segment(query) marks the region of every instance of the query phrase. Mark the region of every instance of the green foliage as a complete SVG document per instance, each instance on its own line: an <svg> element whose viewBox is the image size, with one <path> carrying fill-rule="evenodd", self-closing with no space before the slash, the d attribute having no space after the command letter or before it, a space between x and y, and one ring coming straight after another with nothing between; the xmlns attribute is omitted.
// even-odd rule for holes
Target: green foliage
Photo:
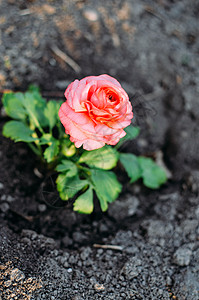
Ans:
<svg viewBox="0 0 199 300"><path fill-rule="evenodd" d="M78 173L78 169L75 163L69 160L64 159L64 161L63 159L59 165L57 165L56 169L58 172L62 172L67 173L67 176L70 177L76 176Z"/></svg>
<svg viewBox="0 0 199 300"><path fill-rule="evenodd" d="M127 141L133 140L134 139L138 136L140 132L140 128L138 127L136 127L131 125L129 126L123 130L127 133L126 134L123 138L122 137L116 146L117 149Z"/></svg>
<svg viewBox="0 0 199 300"><path fill-rule="evenodd" d="M63 137L63 132L60 133L58 139L54 138L52 134L52 129L56 127L60 129L60 124L58 118L58 111L61 103L52 100L48 102L42 98L38 88L32 85L26 93L10 93L4 94L2 100L6 113L14 120L6 123L3 128L3 135L10 138L16 142L22 141L27 142L33 151L37 154L41 155L44 161L45 159L47 163L49 163L57 159L59 153L60 141ZM44 148L43 145L47 145Z"/></svg>
<svg viewBox="0 0 199 300"><path fill-rule="evenodd" d="M88 181L86 180L81 180L78 175L71 177L69 177L67 173L63 174L62 172L57 178L57 182L56 180L57 185L57 189L59 192L60 196L62 200L69 200L69 199L74 197L77 193L77 192L81 191L84 187L88 186Z"/></svg>
<svg viewBox="0 0 199 300"><path fill-rule="evenodd" d="M138 160L137 156L134 155L129 153L121 153L120 157L120 161L123 166L125 169L127 173L130 178L130 182L132 183L138 180L142 175L142 170Z"/></svg>
<svg viewBox="0 0 199 300"><path fill-rule="evenodd" d="M76 148L74 144L66 137L67 138L62 139L61 149L61 153L65 156L68 157L72 157L76 152Z"/></svg>
<svg viewBox="0 0 199 300"><path fill-rule="evenodd" d="M27 114L23 104L24 100L24 95L21 93L5 93L3 96L2 101L7 115L14 119L19 120L25 120L27 116Z"/></svg>
<svg viewBox="0 0 199 300"><path fill-rule="evenodd" d="M150 159L145 157L138 157L132 154L120 153L117 149L126 141L134 139L138 136L140 129L137 127L130 126L125 129L126 134L115 147L108 146L92 151L86 151L82 149L76 149L74 144L69 140L69 136L65 134L58 117L58 112L62 101L57 101L53 100L47 101L43 99L37 86L31 85L26 93L12 93L4 94L2 100L5 110L8 116L13 119L5 124L3 128L3 135L10 138L16 142L26 142L35 153L40 156L42 162L48 166L48 169L52 168L56 170L58 174L56 182L58 191L62 200L66 201L70 199L74 200L73 207L74 210L80 213L91 214L94 208L93 198L95 194L98 197L102 211L106 211L109 203L115 201L122 189L122 185L118 181L116 175L110 170L117 166L119 159L130 178L130 182L132 183L141 178L146 186L153 189L158 187L167 180L165 172Z"/></svg>
<svg viewBox="0 0 199 300"><path fill-rule="evenodd" d="M44 154L44 157L48 163L52 162L57 155L58 155L59 151L59 144L60 144L58 140L54 140L45 150L43 156Z"/></svg>
<svg viewBox="0 0 199 300"><path fill-rule="evenodd" d="M38 140L31 135L33 135L33 131L28 127L26 125L19 121L10 121L6 123L3 128L3 135L10 138L16 142L17 142L21 141L29 143Z"/></svg>
<svg viewBox="0 0 199 300"><path fill-rule="evenodd" d="M167 177L166 172L162 168L155 164L155 163L152 159L144 157L138 157L139 163L142 170L142 174L143 180L144 185L148 187L149 188L154 189L158 188L164 183L167 181Z"/></svg>
<svg viewBox="0 0 199 300"><path fill-rule="evenodd" d="M167 176L165 171L155 163L152 159L140 156L141 157L136 157L135 155L122 153L120 156L120 161L127 173L130 178L130 183L134 182L140 178L144 179L143 180L144 185L149 188L154 189L158 188L167 181Z"/></svg>
<svg viewBox="0 0 199 300"><path fill-rule="evenodd" d="M93 210L93 191L94 189L99 200L102 211L107 210L108 204L114 201L118 196L121 191L122 187L118 181L116 176L113 172L100 169L91 169L82 167L77 165L73 162L65 159L57 166L56 170L61 173L57 179L57 188L60 194L61 200L67 200L73 197L81 190L81 194L78 197L74 203L74 210L83 213L91 213ZM84 174L84 178L80 178L79 173ZM88 186L88 188L85 192L85 190Z"/></svg>
<svg viewBox="0 0 199 300"><path fill-rule="evenodd" d="M42 145L48 145L54 141L56 139L49 133L44 134L46 133L44 133L39 140L39 144Z"/></svg>
<svg viewBox="0 0 199 300"><path fill-rule="evenodd" d="M58 176L56 181L57 185L57 189L59 192L60 196L62 200L69 200L69 199L74 197L78 192L89 185L89 182L85 179L81 179L79 178L78 169L75 163L69 160L63 159L60 164L57 165L56 170L61 173ZM84 198L87 197L82 195L79 199L76 204L76 209L74 210L80 211L83 213L88 213L89 207L89 203L87 204L83 203L82 199L86 199Z"/></svg>
<svg viewBox="0 0 199 300"><path fill-rule="evenodd" d="M28 88L28 91L34 93L34 92L39 93L40 93L40 88L37 86L33 84L30 84Z"/></svg>
<svg viewBox="0 0 199 300"><path fill-rule="evenodd" d="M46 102L40 96L40 99L36 93L34 93L27 92L24 94L23 103L24 109L25 109L28 116L29 122L32 129L38 128L42 133L42 126L45 126L46 124L46 119L44 115L43 114L43 110L45 106Z"/></svg>
<svg viewBox="0 0 199 300"><path fill-rule="evenodd" d="M118 182L116 175L112 172L110 171L106 171L98 169L91 169L91 179L96 193L100 202L101 207L102 211L106 211L108 207L108 203L115 201L122 189L122 185Z"/></svg>
<svg viewBox="0 0 199 300"><path fill-rule="evenodd" d="M85 152L82 154L79 160L79 163L85 163L92 168L93 167L100 168L105 170L109 170L115 167L119 158L119 153L113 148L109 146L104 146L104 147L99 149Z"/></svg>
<svg viewBox="0 0 199 300"><path fill-rule="evenodd" d="M74 211L76 211L80 213L89 214L93 212L94 205L93 202L93 190L90 186L87 191L79 196L75 201L74 204Z"/></svg>
<svg viewBox="0 0 199 300"><path fill-rule="evenodd" d="M44 114L46 118L48 121L48 125L50 129L51 130L52 130L54 126L55 126L58 121L58 111L60 107L61 102L56 102L52 100L48 102L47 101L46 107L44 109Z"/></svg>

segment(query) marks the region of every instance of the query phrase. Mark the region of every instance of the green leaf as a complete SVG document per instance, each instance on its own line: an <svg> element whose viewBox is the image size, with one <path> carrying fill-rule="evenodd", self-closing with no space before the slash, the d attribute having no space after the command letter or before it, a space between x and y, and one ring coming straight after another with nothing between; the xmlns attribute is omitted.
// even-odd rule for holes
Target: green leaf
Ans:
<svg viewBox="0 0 199 300"><path fill-rule="evenodd" d="M18 93L12 93L4 94L3 99L3 103L7 114L11 117L15 119L25 120L28 115L30 123L30 124L37 128L41 129L41 127L45 127L47 123L46 124L47 120L44 114L44 110L46 106L46 100L44 100L38 90L39 89L34 88L30 88L29 92L24 93L26 94Z"/></svg>
<svg viewBox="0 0 199 300"><path fill-rule="evenodd" d="M33 92L40 93L40 90L38 86L33 84L30 84L28 88L29 93L30 92Z"/></svg>
<svg viewBox="0 0 199 300"><path fill-rule="evenodd" d="M121 153L120 156L120 161L127 173L131 180L130 181L131 183L134 182L139 179L142 175L142 170L140 166L138 158L134 155L129 153Z"/></svg>
<svg viewBox="0 0 199 300"><path fill-rule="evenodd" d="M89 187L88 190L79 196L74 203L74 211L78 211L80 213L88 214L92 213L94 207L93 202L93 191L91 187Z"/></svg>
<svg viewBox="0 0 199 300"><path fill-rule="evenodd" d="M25 95L23 103L29 117L30 123L30 124L39 129L43 131L39 122L39 119L37 111L39 108L40 109L42 108L37 106L37 101L33 94L34 93L26 92ZM36 111L36 106L37 108L37 109Z"/></svg>
<svg viewBox="0 0 199 300"><path fill-rule="evenodd" d="M39 144L42 145L48 144L54 141L56 141L56 140L50 133L46 133L45 135L44 133L40 139Z"/></svg>
<svg viewBox="0 0 199 300"><path fill-rule="evenodd" d="M140 166L142 170L142 174L143 180L144 185L148 187L148 188L155 189L161 187L159 186L166 182L167 179L166 172L153 161L152 159L144 157L139 157L138 159Z"/></svg>
<svg viewBox="0 0 199 300"><path fill-rule="evenodd" d="M126 135L121 139L120 140L116 146L116 148L118 148L125 142L129 140L133 140L134 139L138 136L140 132L140 128L139 127L135 127L131 125L124 129L125 133L126 131Z"/></svg>
<svg viewBox="0 0 199 300"><path fill-rule="evenodd" d="M85 163L91 167L95 167L100 168L106 170L113 169L111 168L115 167L119 158L119 154L116 149L113 148L109 146L105 146L101 148L96 150L89 151L85 151L82 155L79 160L79 163Z"/></svg>
<svg viewBox="0 0 199 300"><path fill-rule="evenodd" d="M13 120L6 123L3 128L3 135L10 138L16 142L22 141L25 142L32 142L37 140L37 139L32 137L33 131L28 128L25 124L19 121L13 121Z"/></svg>
<svg viewBox="0 0 199 300"><path fill-rule="evenodd" d="M115 201L122 189L121 185L118 181L116 176L113 172L95 169L91 169L91 179L93 183L97 196L99 199L102 211L106 211L108 207L108 203Z"/></svg>
<svg viewBox="0 0 199 300"><path fill-rule="evenodd" d="M57 185L57 189L60 195L60 198L63 200L67 200L75 196L77 192L81 190L89 184L87 180L80 180L78 176L70 177L67 176L67 172L66 174L61 174L58 176L56 181Z"/></svg>
<svg viewBox="0 0 199 300"><path fill-rule="evenodd" d="M58 112L60 107L60 103L52 100L48 102L47 103L47 104L44 110L44 114L47 120L48 120L48 124L50 128L51 131L56 124L58 120Z"/></svg>
<svg viewBox="0 0 199 300"><path fill-rule="evenodd" d="M61 165L60 163L56 168L56 171L60 172L64 173L63 172L67 173L67 177L72 177L76 175L77 175L78 171L77 167L72 161L64 159L64 160L61 161Z"/></svg>
<svg viewBox="0 0 199 300"><path fill-rule="evenodd" d="M27 115L23 105L24 97L22 93L5 93L3 96L2 101L7 115L14 119L21 120L25 120Z"/></svg>
<svg viewBox="0 0 199 300"><path fill-rule="evenodd" d="M60 144L61 142L61 152L64 156L68 157L72 157L76 152L76 150L77 150L75 146L68 138L69 137L64 137L63 139L62 137Z"/></svg>
<svg viewBox="0 0 199 300"><path fill-rule="evenodd" d="M58 140L53 140L55 141L51 142L51 145L47 148L46 149L44 152L44 157L47 161L48 163L52 162L58 153L59 151L59 146L60 144Z"/></svg>
<svg viewBox="0 0 199 300"><path fill-rule="evenodd" d="M39 91L34 90L32 93L34 100L35 109L35 113L39 122L40 126L44 128L44 127L48 126L48 121L45 115L44 116L44 111L46 107L46 101L41 95L39 92Z"/></svg>

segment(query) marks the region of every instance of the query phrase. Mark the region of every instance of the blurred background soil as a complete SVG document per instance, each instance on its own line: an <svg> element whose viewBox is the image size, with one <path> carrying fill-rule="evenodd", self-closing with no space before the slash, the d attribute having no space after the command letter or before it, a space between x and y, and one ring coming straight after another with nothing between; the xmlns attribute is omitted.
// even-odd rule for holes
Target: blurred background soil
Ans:
<svg viewBox="0 0 199 300"><path fill-rule="evenodd" d="M141 126L141 134L136 140L126 145L123 150L138 154L149 155L164 162L171 175L168 183L158 191L145 190L140 183L130 186L123 175L119 175L125 184L124 190L119 200L115 202L104 215L97 211L92 216L83 216L72 212L70 205L56 208L49 205L52 198L57 197L55 190L51 187L50 195L46 196L43 189L50 184L50 178L39 178L36 169L39 163L27 147L20 143L15 144L1 136L0 145L1 172L0 177L0 299L144 299L199 299L199 203L198 199L199 179L199 131L199 2L192 0L158 0L154 1L118 0L74 0L46 1L32 0L26 1L0 0L0 95L7 89L25 91L29 84L35 83L40 86L43 96L49 99L61 99L67 86L74 79L92 75L108 74L119 80L131 99L134 113L133 124ZM7 119L1 109L1 128ZM94 244L113 245L118 247L99 248Z"/></svg>

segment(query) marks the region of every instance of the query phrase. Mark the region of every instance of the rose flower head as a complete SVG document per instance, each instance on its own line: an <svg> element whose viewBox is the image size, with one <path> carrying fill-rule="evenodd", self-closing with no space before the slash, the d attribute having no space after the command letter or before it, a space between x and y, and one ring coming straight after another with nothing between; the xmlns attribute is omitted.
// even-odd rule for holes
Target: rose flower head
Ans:
<svg viewBox="0 0 199 300"><path fill-rule="evenodd" d="M90 76L80 80L76 80L69 85L65 92L66 101L61 106L59 112L59 116L62 123L65 128L65 132L70 135L70 139L75 145L78 148L83 145L84 150L92 150L100 148L106 144L111 145L117 144L121 138L125 136L125 132L123 129L129 125L133 116L132 107L127 94L116 79L108 75L102 75L98 76Z"/></svg>

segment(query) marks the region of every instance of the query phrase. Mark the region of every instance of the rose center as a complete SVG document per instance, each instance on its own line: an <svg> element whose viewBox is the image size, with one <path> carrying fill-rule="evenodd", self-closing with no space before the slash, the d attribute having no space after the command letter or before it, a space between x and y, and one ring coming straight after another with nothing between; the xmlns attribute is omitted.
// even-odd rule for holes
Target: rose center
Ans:
<svg viewBox="0 0 199 300"><path fill-rule="evenodd" d="M108 95L109 100L112 101L114 100L112 95Z"/></svg>
<svg viewBox="0 0 199 300"><path fill-rule="evenodd" d="M107 93L108 100L111 102L115 102L117 100L115 96L116 95L114 95L111 93Z"/></svg>

